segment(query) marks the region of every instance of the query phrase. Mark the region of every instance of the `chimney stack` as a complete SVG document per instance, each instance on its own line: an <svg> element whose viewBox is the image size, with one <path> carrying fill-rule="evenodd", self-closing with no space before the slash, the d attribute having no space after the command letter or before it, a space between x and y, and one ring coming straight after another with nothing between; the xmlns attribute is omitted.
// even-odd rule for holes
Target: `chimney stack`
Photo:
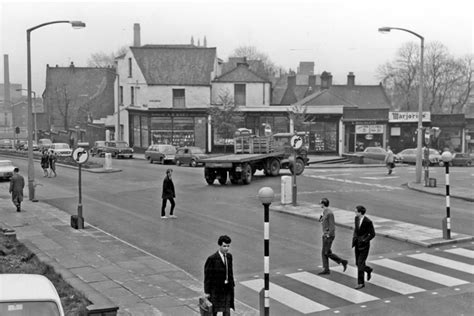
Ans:
<svg viewBox="0 0 474 316"><path fill-rule="evenodd" d="M139 23L135 23L134 26L134 31L133 46L136 47L140 47L141 45L141 38L140 29L140 25Z"/></svg>
<svg viewBox="0 0 474 316"><path fill-rule="evenodd" d="M353 87L354 85L355 87L355 76L353 72L349 72L348 76L347 77L347 86Z"/></svg>
<svg viewBox="0 0 474 316"><path fill-rule="evenodd" d="M292 75L294 76L288 76L287 81L287 87L290 88L294 88L296 85L296 75Z"/></svg>
<svg viewBox="0 0 474 316"><path fill-rule="evenodd" d="M324 89L328 89L331 87L332 83L332 74L329 72L324 71L321 75L321 88Z"/></svg>

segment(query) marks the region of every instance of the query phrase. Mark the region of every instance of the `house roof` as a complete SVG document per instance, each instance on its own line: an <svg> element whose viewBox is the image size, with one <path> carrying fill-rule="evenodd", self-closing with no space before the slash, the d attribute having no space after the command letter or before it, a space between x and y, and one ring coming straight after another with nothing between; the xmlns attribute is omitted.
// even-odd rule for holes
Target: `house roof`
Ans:
<svg viewBox="0 0 474 316"><path fill-rule="evenodd" d="M192 45L147 45L139 47L130 47L138 65L145 78L147 84L152 85L210 85L210 83L216 57L216 48L197 47Z"/></svg>
<svg viewBox="0 0 474 316"><path fill-rule="evenodd" d="M239 64L234 68L218 77L213 81L220 82L262 82L260 83L270 82L270 81L260 76L249 68L249 66L244 64Z"/></svg>

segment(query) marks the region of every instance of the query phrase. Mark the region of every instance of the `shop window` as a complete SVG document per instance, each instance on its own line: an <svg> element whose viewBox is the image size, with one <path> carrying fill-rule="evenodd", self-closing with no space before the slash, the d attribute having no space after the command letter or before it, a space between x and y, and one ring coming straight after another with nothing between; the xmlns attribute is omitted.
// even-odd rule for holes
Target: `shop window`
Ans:
<svg viewBox="0 0 474 316"><path fill-rule="evenodd" d="M172 94L173 92L173 108L185 108L185 89L173 89Z"/></svg>
<svg viewBox="0 0 474 316"><path fill-rule="evenodd" d="M172 117L151 117L150 128L151 138L153 144L172 144L172 131L173 127L172 122Z"/></svg>
<svg viewBox="0 0 474 316"><path fill-rule="evenodd" d="M234 101L235 105L246 105L246 85L244 84L235 84L234 87Z"/></svg>

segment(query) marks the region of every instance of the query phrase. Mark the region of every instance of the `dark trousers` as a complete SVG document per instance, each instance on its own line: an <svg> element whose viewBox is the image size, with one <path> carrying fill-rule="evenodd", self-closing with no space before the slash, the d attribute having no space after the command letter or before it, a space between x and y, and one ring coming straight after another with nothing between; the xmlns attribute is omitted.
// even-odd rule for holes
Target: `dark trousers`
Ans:
<svg viewBox="0 0 474 316"><path fill-rule="evenodd" d="M174 198L170 197L168 198L164 198L162 199L161 216L165 216L165 209L167 204L167 200L169 200L171 205L170 214L171 215L173 215L173 212L175 207L175 203Z"/></svg>
<svg viewBox="0 0 474 316"><path fill-rule="evenodd" d="M321 251L323 266L324 270L329 270L329 260L327 259L331 259L334 261L339 264L342 262L342 259L331 251L331 247L335 237L334 236L326 237L323 234L322 241L322 253Z"/></svg>
<svg viewBox="0 0 474 316"><path fill-rule="evenodd" d="M364 279L364 272L371 272L372 268L366 265L366 261L369 253L369 249L370 247L368 244L365 248L361 249L359 249L356 245L355 250L355 255L356 263L358 271L358 284L365 284Z"/></svg>

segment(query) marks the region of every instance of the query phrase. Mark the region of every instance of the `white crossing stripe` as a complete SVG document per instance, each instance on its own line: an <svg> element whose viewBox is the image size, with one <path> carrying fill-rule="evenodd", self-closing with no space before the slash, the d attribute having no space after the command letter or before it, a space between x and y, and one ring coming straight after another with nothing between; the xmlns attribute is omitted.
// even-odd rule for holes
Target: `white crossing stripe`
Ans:
<svg viewBox="0 0 474 316"><path fill-rule="evenodd" d="M409 255L409 257L428 262L438 265L446 267L452 269L457 270L471 274L474 274L474 266L472 265L457 261L440 257L434 255L423 253L419 253L421 254L417 254Z"/></svg>
<svg viewBox="0 0 474 316"><path fill-rule="evenodd" d="M380 287L382 287L394 292L396 292L404 295L422 292L426 290L400 281L390 278L372 272L372 277L370 283ZM357 278L357 269L354 267L348 265L346 272L343 272L343 266L338 266L330 269L341 273L346 274L346 273L352 277Z"/></svg>
<svg viewBox="0 0 474 316"><path fill-rule="evenodd" d="M466 257L473 259L474 259L474 251L472 250L461 248L453 248L451 249L447 249L443 251Z"/></svg>
<svg viewBox="0 0 474 316"><path fill-rule="evenodd" d="M378 300L379 298L376 297L344 285L316 275L306 272L299 272L295 273L287 274L286 276L294 279L306 284L344 299L357 304L370 301Z"/></svg>
<svg viewBox="0 0 474 316"><path fill-rule="evenodd" d="M270 283L270 298L290 307L291 308L300 312L300 313L307 314L326 310L330 309L327 306L320 304L309 299L296 293L279 286L273 283ZM264 288L264 279L256 279L254 280L239 282L243 285L248 287L257 292L258 292Z"/></svg>
<svg viewBox="0 0 474 316"><path fill-rule="evenodd" d="M451 277L438 273L407 264L399 262L389 259L378 259L370 262L390 269L399 271L406 274L412 275L416 277L425 279L429 281L447 286L455 286L468 283L468 282L457 278Z"/></svg>

